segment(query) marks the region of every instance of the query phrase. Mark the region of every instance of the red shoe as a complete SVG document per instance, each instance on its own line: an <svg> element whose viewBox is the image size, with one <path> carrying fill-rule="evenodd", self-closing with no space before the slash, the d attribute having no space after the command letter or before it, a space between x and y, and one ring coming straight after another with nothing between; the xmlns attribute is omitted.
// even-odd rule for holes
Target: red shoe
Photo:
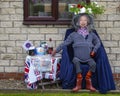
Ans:
<svg viewBox="0 0 120 96"><path fill-rule="evenodd" d="M91 90L89 91L95 92L96 90L92 85L91 79L86 79L86 89Z"/></svg>
<svg viewBox="0 0 120 96"><path fill-rule="evenodd" d="M92 73L89 71L87 74L85 80L86 78L86 89L91 90L89 91L95 92L96 90L92 85L91 79Z"/></svg>
<svg viewBox="0 0 120 96"><path fill-rule="evenodd" d="M77 75L77 79L76 86L71 90L74 92L76 92L80 90L81 89L82 77L81 73L78 73Z"/></svg>

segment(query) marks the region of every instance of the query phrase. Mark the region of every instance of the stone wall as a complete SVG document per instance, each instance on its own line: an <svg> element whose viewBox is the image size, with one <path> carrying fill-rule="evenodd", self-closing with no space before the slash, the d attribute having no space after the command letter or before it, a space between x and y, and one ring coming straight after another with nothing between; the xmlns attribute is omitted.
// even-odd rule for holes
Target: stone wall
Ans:
<svg viewBox="0 0 120 96"><path fill-rule="evenodd" d="M38 46L41 40L42 41L48 41L49 37L53 38L54 43L54 47L55 47L63 40L66 29L70 27L67 25L23 25L23 0L1 0L0 3L0 78L5 78L8 76L5 74L9 72L8 77L13 78L11 77L16 77L17 79L17 75L19 73L23 73L24 71L24 61L26 56L26 52L22 49L22 45L24 41L28 39L36 46ZM109 58L113 73L120 73L120 8L119 11L117 7L120 5L120 1L118 0L94 0L92 1L97 1L100 5L104 5L106 10L106 12L102 15L96 17L95 20L95 26L97 31L100 36L105 47ZM115 75L115 78L119 76L120 75ZM13 74L16 73L18 73L17 74Z"/></svg>

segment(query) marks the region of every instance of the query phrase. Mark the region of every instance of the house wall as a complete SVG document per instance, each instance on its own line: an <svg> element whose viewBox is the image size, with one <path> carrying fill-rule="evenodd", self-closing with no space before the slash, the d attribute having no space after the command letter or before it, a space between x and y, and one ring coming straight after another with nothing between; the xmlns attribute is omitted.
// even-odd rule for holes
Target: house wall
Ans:
<svg viewBox="0 0 120 96"><path fill-rule="evenodd" d="M67 29L71 26L65 25L23 25L23 0L1 0L0 3L0 78L14 78L18 79L23 78L24 66L24 61L27 54L26 53L22 48L22 44L28 39L36 46L39 46L40 41L48 41L49 38L52 38L54 43L54 47L55 47L63 41L66 29ZM103 15L97 16L96 15L95 22L95 26L98 33L105 47L110 63L112 70L113 73L115 78L119 78L120 70L120 8L116 8L120 5L120 1L118 0L93 0L91 1L96 1L101 5L105 6L106 11L105 12Z"/></svg>

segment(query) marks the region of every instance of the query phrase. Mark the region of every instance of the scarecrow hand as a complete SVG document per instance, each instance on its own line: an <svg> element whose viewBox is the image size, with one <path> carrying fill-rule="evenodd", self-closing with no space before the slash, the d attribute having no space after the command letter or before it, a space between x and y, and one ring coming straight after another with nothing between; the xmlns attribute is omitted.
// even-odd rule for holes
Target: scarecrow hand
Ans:
<svg viewBox="0 0 120 96"><path fill-rule="evenodd" d="M54 56L55 56L56 52L56 50L53 50L51 55Z"/></svg>
<svg viewBox="0 0 120 96"><path fill-rule="evenodd" d="M95 57L95 52L93 50L90 54L90 55L92 58Z"/></svg>

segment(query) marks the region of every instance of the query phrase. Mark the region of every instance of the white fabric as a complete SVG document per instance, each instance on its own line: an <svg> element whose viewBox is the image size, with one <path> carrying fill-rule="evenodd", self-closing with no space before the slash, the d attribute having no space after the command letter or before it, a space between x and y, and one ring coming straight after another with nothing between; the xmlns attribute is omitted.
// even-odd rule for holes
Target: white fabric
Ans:
<svg viewBox="0 0 120 96"><path fill-rule="evenodd" d="M26 58L26 62L25 60L26 64L30 65L29 66L29 70L28 75L27 82L29 82L29 84L36 82L39 80L44 79L42 78L49 79L53 79L55 82L56 78L57 64L59 61L60 57L57 57L53 58L47 55L45 56L46 55L42 56L27 56ZM44 75L41 73L46 73Z"/></svg>
<svg viewBox="0 0 120 96"><path fill-rule="evenodd" d="M42 79L43 77L42 76L42 72L40 72L39 68L40 70L39 63L39 58L32 56L27 56L26 60L27 61L25 62L30 64L29 69L28 77L28 81L30 84L35 82L39 80L37 79Z"/></svg>

